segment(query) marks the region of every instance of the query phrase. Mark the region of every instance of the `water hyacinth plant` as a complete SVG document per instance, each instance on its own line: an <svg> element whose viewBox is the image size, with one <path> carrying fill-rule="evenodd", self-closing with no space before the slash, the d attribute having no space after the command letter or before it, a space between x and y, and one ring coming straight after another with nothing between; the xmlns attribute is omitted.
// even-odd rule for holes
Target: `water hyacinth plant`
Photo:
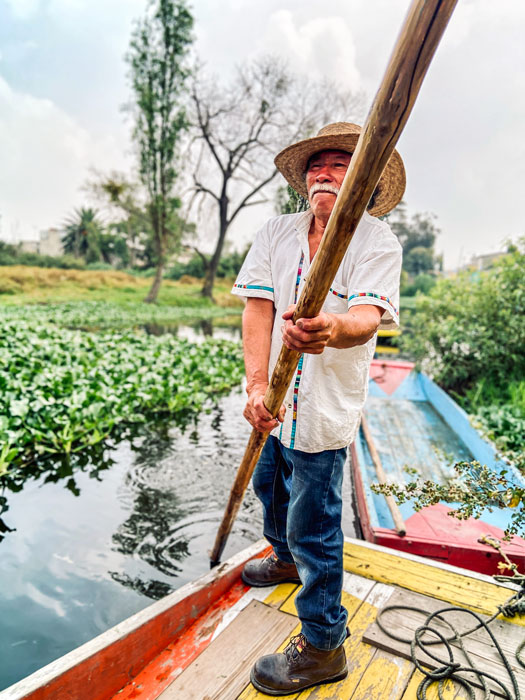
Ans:
<svg viewBox="0 0 525 700"><path fill-rule="evenodd" d="M117 425L146 422L162 414L176 417L179 423L191 420L203 410L210 399L228 391L241 381L243 374L242 351L239 345L230 341L210 339L198 345L169 335L151 336L139 331L90 333L61 328L46 322L40 325L33 321L4 319L0 339L0 475L46 454L70 454L102 441Z"/></svg>

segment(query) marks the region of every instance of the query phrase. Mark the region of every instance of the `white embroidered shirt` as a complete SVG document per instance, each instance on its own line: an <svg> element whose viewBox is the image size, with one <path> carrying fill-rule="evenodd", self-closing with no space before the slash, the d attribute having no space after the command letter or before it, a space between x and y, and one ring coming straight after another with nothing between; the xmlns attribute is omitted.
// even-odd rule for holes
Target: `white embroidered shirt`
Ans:
<svg viewBox="0 0 525 700"><path fill-rule="evenodd" d="M376 337L362 345L346 349L326 348L321 355L303 354L285 398L286 412L284 422L272 432L285 446L307 452L315 452L347 446L355 439L360 419L360 414L367 395L369 365L374 353ZM242 297L261 297L274 301L275 311L269 366L270 377L282 346L281 326L283 312L298 299L310 268L308 234L313 213L309 210L298 214L283 215L271 219L259 230L231 292ZM330 313L345 313L349 307L361 304L373 304L385 310L379 328L395 328L398 324L399 286L402 252L397 238L386 223L365 213L360 221L323 306L323 310Z"/></svg>

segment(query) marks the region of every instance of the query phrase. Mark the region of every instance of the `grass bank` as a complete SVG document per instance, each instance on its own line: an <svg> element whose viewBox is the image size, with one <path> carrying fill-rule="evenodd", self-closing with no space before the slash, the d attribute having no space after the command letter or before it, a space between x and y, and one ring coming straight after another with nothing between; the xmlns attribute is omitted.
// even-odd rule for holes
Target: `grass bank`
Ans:
<svg viewBox="0 0 525 700"><path fill-rule="evenodd" d="M119 271L100 271L72 270L19 266L0 267L0 304L9 306L42 303L55 303L81 301L93 301L110 302L115 304L142 303L151 285L151 279L133 275ZM213 303L199 294L203 281L187 276L178 281L164 280L158 299L158 306L197 307L215 307ZM216 305L227 310L242 308L242 301L230 294L232 281L221 279L216 283L214 293Z"/></svg>

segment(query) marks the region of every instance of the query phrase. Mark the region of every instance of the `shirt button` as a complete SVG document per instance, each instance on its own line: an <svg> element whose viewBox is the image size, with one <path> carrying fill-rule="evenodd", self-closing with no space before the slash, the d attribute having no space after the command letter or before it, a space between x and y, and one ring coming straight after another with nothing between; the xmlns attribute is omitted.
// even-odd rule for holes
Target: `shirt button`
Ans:
<svg viewBox="0 0 525 700"><path fill-rule="evenodd" d="M287 409L289 409L293 408L292 407L291 403L290 405L289 403L287 407L289 408Z"/></svg>

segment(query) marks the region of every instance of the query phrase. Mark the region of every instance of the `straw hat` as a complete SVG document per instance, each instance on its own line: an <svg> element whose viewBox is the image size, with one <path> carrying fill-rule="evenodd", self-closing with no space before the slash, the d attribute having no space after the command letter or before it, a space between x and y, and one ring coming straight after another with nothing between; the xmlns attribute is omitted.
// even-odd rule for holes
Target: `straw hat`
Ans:
<svg viewBox="0 0 525 700"><path fill-rule="evenodd" d="M308 198L305 178L305 174L308 162L311 156L323 150L340 150L353 153L356 147L361 129L358 125L345 122L338 122L323 127L316 136L299 142L287 147L278 154L275 159L275 164L291 186L303 197ZM398 152L394 150L379 180L374 206L369 209L369 213L374 216L381 216L392 210L400 201L404 193L406 182L404 164Z"/></svg>

